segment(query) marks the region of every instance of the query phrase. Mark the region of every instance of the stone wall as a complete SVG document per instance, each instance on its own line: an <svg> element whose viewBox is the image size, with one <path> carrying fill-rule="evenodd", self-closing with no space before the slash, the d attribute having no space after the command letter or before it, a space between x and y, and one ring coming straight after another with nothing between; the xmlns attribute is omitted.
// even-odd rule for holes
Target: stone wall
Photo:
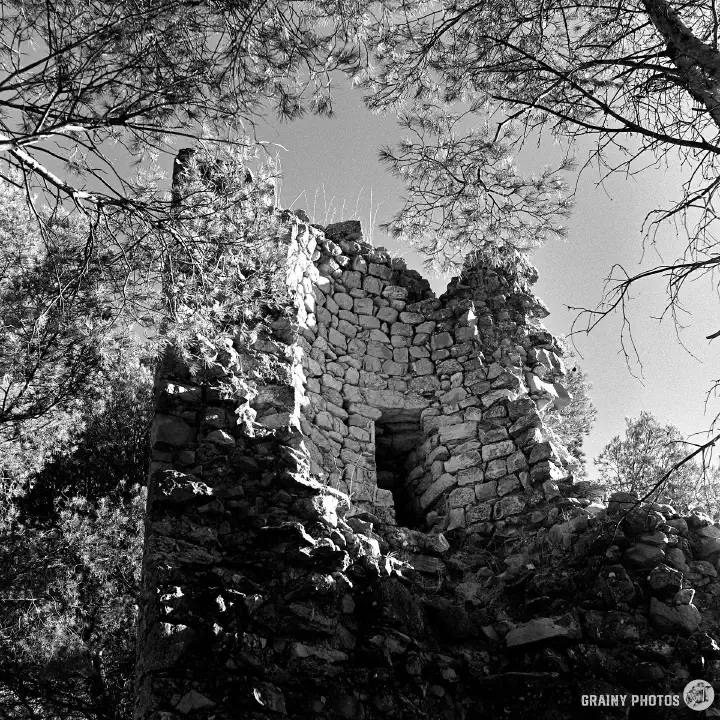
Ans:
<svg viewBox="0 0 720 720"><path fill-rule="evenodd" d="M522 526L526 492L533 487L546 498L558 494L557 482L568 477L572 459L543 427L539 411L552 401L561 408L570 398L560 383L564 370L557 345L539 321L548 312L529 290L536 277L534 269L517 253L501 253L493 259L479 254L468 261L460 278L453 281L442 298L434 298L427 283L401 261L362 242L359 223L352 221L329 227L315 255L322 278L314 282L299 313L299 346L303 353L309 403L303 409L303 432L312 459L311 473L351 496L354 506L371 512L384 521L394 523L394 509L400 511L405 521L420 529L450 530L470 526L474 532L490 534L499 528L493 521ZM385 456L403 454L401 467L385 470ZM378 446L383 457L380 481L377 476Z"/></svg>
<svg viewBox="0 0 720 720"><path fill-rule="evenodd" d="M194 377L169 351L159 375L146 531L137 684L136 720L313 718L330 719L526 717L530 709L541 718L627 717L627 711L581 708L581 693L676 693L694 676L717 682L720 647L715 643L720 529L699 515L683 520L669 506L636 506L631 497L615 496L608 505L586 498L572 482L573 460L543 422L544 409L568 403L560 349L540 321L548 312L530 290L537 274L525 257L510 251L474 255L441 298L434 298L427 282L397 259L363 242L359 222L314 227L300 214L284 213L276 242L283 251L291 304L249 346L238 341L224 350L222 372ZM254 393L223 399L220 384L234 373L243 373ZM681 717L690 710L653 707L631 717Z"/></svg>

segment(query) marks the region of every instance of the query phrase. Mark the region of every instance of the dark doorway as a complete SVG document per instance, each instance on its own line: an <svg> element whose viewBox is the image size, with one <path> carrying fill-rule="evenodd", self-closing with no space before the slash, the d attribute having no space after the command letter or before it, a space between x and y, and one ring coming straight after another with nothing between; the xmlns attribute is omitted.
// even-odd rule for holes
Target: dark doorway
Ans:
<svg viewBox="0 0 720 720"><path fill-rule="evenodd" d="M415 528L422 524L422 518L418 518L412 507L412 497L407 486L407 476L421 460L418 449L422 441L420 411L403 411L384 411L382 417L375 422L375 456L378 487L390 490L394 497L397 525L406 527Z"/></svg>

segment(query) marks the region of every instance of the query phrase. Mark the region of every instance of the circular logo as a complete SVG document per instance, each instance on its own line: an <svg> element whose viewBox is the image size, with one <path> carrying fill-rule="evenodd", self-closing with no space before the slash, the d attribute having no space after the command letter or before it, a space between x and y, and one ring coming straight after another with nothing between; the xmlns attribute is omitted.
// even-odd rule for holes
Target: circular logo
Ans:
<svg viewBox="0 0 720 720"><path fill-rule="evenodd" d="M683 698L687 706L691 709L697 711L702 711L710 707L714 700L715 695L713 687L706 680L693 680L687 684L683 691Z"/></svg>

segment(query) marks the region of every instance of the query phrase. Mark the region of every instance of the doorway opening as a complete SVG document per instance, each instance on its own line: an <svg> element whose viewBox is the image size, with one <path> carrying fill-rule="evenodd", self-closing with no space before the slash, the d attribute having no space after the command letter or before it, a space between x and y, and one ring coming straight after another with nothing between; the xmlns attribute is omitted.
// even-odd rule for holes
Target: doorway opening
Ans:
<svg viewBox="0 0 720 720"><path fill-rule="evenodd" d="M378 487L392 491L395 507L397 525L415 529L421 526L423 518L418 518L413 509L413 496L408 488L407 477L419 460L417 451L422 441L420 410L403 410L393 411L385 410L380 418L375 421L375 457Z"/></svg>

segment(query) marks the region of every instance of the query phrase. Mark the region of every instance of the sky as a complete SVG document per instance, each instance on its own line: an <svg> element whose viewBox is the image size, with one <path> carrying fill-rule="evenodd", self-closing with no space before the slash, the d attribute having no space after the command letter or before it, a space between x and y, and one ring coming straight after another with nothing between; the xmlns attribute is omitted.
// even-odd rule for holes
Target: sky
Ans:
<svg viewBox="0 0 720 720"><path fill-rule="evenodd" d="M720 305L709 276L687 286L682 321L686 327L679 333L670 318L658 321L666 305L664 281L656 278L637 286L627 311L640 362L627 363L621 347L622 322L619 314L606 318L589 334L573 334L579 362L593 386L589 394L598 411L596 425L584 444L590 477L595 477L592 460L615 435L624 433L625 417L637 417L643 409L652 413L663 423L672 423L694 442L704 442L713 418L720 412L720 399L706 394L719 376L720 337L712 343L705 338L720 329ZM305 209L314 222L325 224L358 217L369 240L405 258L409 266L422 271L422 258L410 248L400 246L376 226L399 210L404 188L377 160L382 145L394 145L403 135L394 117L372 114L363 107L361 93L348 87L338 90L334 118L306 117L291 123L261 122L257 129L258 138L275 144L270 150L277 153L282 166L281 206ZM553 334L570 334L577 312L569 308L594 308L602 297L604 282L614 263L622 264L630 274L676 259L684 243L669 227L658 235L657 247L643 251L641 228L646 213L677 194L682 176L676 168L649 169L634 177L615 176L598 186L598 172L589 170L580 177L567 240L550 241L531 256L541 276L534 290L552 311L544 323ZM558 157L559 149L548 146L525 149L517 164L525 172L538 171ZM450 277L426 274L438 296L443 292ZM589 149L581 147L576 157L582 164Z"/></svg>

